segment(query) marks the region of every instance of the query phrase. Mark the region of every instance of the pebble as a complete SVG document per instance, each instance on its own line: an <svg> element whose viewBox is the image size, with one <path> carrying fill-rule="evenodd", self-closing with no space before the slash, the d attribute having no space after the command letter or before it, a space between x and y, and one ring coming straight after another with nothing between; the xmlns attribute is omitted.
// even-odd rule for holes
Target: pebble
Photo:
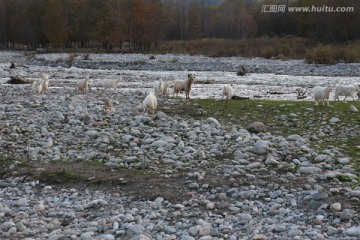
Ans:
<svg viewBox="0 0 360 240"><path fill-rule="evenodd" d="M350 104L349 109L350 107L350 112L358 112L358 110L354 105Z"/></svg>
<svg viewBox="0 0 360 240"><path fill-rule="evenodd" d="M255 133L266 132L266 127L264 123L260 122L254 122L250 124L249 124L247 128L248 131L252 133Z"/></svg>
<svg viewBox="0 0 360 240"><path fill-rule="evenodd" d="M341 203L333 203L332 205L331 203L330 209L334 212L339 212L341 209Z"/></svg>
<svg viewBox="0 0 360 240"><path fill-rule="evenodd" d="M147 88L150 83L146 72L118 72L116 68L131 68L132 64L127 64L135 55L138 59L142 54L126 55L126 64L122 61L89 64L93 89L84 95L73 90L73 80L83 76L83 61L76 62L77 67L61 67L61 61L46 62L53 54L38 55L32 63L57 64L49 67L31 65L32 68L51 72L52 84L59 88L50 88L50 94L33 95L26 86L1 86L0 121L0 152L3 156L41 163L53 161L81 161L87 164L99 160L114 171L119 168L138 169L145 166L165 178L170 178L186 172L183 181L184 192L173 192L187 197L185 201L170 201L160 192L152 199L137 199L122 190L111 191L101 188L61 187L40 181L19 177L15 173L20 162L15 161L5 170L9 172L6 178L0 180L0 239L133 239L179 239L184 240L203 239L340 239L346 236L360 238L359 219L352 207L360 197L360 190L349 183L337 181L338 176L343 175L355 181L358 176L349 164L351 159L343 156L334 146L319 150L312 148L309 139L331 137L334 133L327 119L319 119L320 131L311 135L299 135L279 136L262 126L260 130L249 130L237 125L232 126L222 125L215 117L203 118L206 114L202 111L197 120L182 116L169 117L166 113L158 111L155 116L136 112L136 107L145 95L140 91L103 92L98 86L103 73L110 78L117 74L122 75L137 88L139 83ZM294 72L301 76L308 74L308 66L298 61L269 61L276 65L286 66L280 70L285 73ZM186 64L186 56L176 55L180 64L175 64L158 61L162 56L156 56L157 65L152 68L181 65L182 69L202 69L206 58L202 56L198 63ZM264 73L272 71L267 60L255 59L242 61L258 63L255 72ZM295 112L285 116L275 116L283 125L302 115ZM338 67L320 66L312 69L322 77ZM237 67L227 61L211 63L214 67L228 70ZM102 112L102 101L106 98L113 103L114 112ZM170 98L165 98L158 101L175 108L178 102ZM0 66L5 80L10 73L5 64ZM35 79L37 74L30 69L26 76ZM214 183L211 176L221 176L222 182ZM34 177L44 173L44 169L34 170ZM332 116L330 124L340 121L339 116ZM146 62L138 68L149 67ZM183 101L184 106L193 104ZM311 114L318 109L310 108ZM66 82L56 80L67 78ZM126 184L127 178L119 184ZM114 70L106 71L110 67ZM198 89L194 88L194 95Z"/></svg>
<svg viewBox="0 0 360 240"><path fill-rule="evenodd" d="M332 117L329 121L329 123L333 123L332 124L340 122L340 119L336 117Z"/></svg>
<svg viewBox="0 0 360 240"><path fill-rule="evenodd" d="M352 227L350 228L346 230L345 229L345 233L347 236L354 237L360 237L360 228L358 227Z"/></svg>
<svg viewBox="0 0 360 240"><path fill-rule="evenodd" d="M352 210L348 209L343 209L343 210L340 214L340 218L342 221L346 221L352 219L354 217L353 212Z"/></svg>

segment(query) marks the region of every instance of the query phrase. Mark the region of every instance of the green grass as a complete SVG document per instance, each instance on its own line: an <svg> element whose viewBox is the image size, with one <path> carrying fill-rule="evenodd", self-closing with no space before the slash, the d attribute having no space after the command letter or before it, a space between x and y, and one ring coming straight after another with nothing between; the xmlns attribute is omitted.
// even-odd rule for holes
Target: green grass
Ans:
<svg viewBox="0 0 360 240"><path fill-rule="evenodd" d="M151 169L147 168L141 169L143 168L135 169L130 169L120 166L116 169L120 172L123 173L129 173L138 175L142 175L149 174L156 175L159 174Z"/></svg>
<svg viewBox="0 0 360 240"><path fill-rule="evenodd" d="M100 167L104 166L104 162L100 161L92 161L91 164L96 167Z"/></svg>
<svg viewBox="0 0 360 240"><path fill-rule="evenodd" d="M311 147L319 150L323 150L329 146L337 147L343 154L352 158L351 163L360 171L360 149L356 146L360 146L360 131L358 126L360 122L360 114L356 113L350 113L349 108L351 103L360 110L360 102L354 102L350 101L347 103L330 101L330 106L315 106L313 101L302 101L256 100L241 100L217 101L210 99L193 99L190 104L181 105L175 110L163 109L168 114L188 115L196 119L205 119L208 117L214 117L225 126L229 127L234 124L239 126L245 128L251 123L255 121L263 122L267 128L267 131L274 135L278 135L286 137L292 134L298 134L302 136L309 136L318 135L320 130L324 132L326 136L320 138L321 142L315 141L311 141ZM340 118L340 122L330 125L329 120L333 117ZM281 119L282 115L286 116L286 120ZM202 109L202 114L199 114L199 108ZM347 134L339 134L345 130ZM290 117L291 114L296 116Z"/></svg>
<svg viewBox="0 0 360 240"><path fill-rule="evenodd" d="M81 180L81 177L72 171L69 170L67 171L64 170L60 172L53 171L55 172L50 172L42 173L42 178L46 179L48 181L57 183L64 182L74 181Z"/></svg>

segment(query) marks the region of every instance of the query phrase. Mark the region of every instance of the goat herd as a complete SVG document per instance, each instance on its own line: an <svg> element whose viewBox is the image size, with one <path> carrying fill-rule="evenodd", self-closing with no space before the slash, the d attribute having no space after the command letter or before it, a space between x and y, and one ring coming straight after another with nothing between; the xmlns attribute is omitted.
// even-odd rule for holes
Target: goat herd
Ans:
<svg viewBox="0 0 360 240"><path fill-rule="evenodd" d="M147 112L154 114L157 107L157 97L162 95L164 96L168 96L169 83L166 83L161 80L154 83L153 86L155 93L150 93L146 96L141 105L142 112ZM190 99L190 92L195 79L195 76L192 74L188 74L188 78L185 80L178 80L174 81L173 86L173 98L178 97L179 92L185 91L185 99ZM335 100L339 100L339 96L345 96L344 101L345 101L347 97L351 97L354 101L356 96L360 91L360 85L339 85L338 83L335 87ZM324 106L326 100L328 106L329 104L329 100L332 89L330 86L325 87L317 86L313 88L313 92L315 101L315 105L318 105L321 100ZM45 74L41 73L41 80L34 81L32 84L33 91L37 94L48 91L49 81L49 76ZM89 77L85 77L85 79L81 79L77 81L77 89L85 94L89 89ZM231 85L227 85L223 87L222 95L223 99L224 97L228 100L232 99L234 95L234 90ZM103 82L103 87L106 89L112 88L116 89L120 82L120 80L109 80Z"/></svg>
<svg viewBox="0 0 360 240"><path fill-rule="evenodd" d="M360 91L360 86L358 85L342 85L336 84L335 86L334 95L334 99L339 101L339 96L343 96L345 97L343 101L345 101L347 97L351 97L354 101L357 96L357 95ZM328 106L329 104L329 100L332 89L330 86L325 87L315 86L313 90L314 93L315 105L318 105L320 100L324 102L323 103L324 106L325 102L324 101L326 101Z"/></svg>
<svg viewBox="0 0 360 240"><path fill-rule="evenodd" d="M157 107L157 97L155 96L164 95L164 96L168 95L168 90L169 84L164 82L161 80L153 84L154 91L155 89L155 94L151 93L148 94L143 101L141 107L144 112L146 111L154 114ZM193 74L188 74L188 80L178 80L173 83L174 91L174 96L178 97L178 92L184 91L186 95L186 99L190 99L190 93L195 77ZM43 92L47 92L49 85L49 75L42 73L40 75L41 79L37 80L32 83L32 89L34 93L39 94ZM89 77L86 75L85 79L81 79L77 81L77 86L76 84L78 90L84 93L89 90ZM109 80L103 82L103 88L108 89L112 88L116 89L120 82L120 80ZM233 94L233 90L231 88L231 94Z"/></svg>

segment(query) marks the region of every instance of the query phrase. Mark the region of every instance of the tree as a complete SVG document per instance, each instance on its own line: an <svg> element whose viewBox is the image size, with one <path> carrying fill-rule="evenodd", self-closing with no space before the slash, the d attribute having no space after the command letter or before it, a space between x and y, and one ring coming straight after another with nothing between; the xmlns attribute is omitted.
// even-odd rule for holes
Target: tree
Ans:
<svg viewBox="0 0 360 240"><path fill-rule="evenodd" d="M104 27L105 27L106 40L113 45L117 45L121 46L122 42L129 41L129 13L127 10L128 5L128 1L124 0L111 0L107 2L106 10L107 14L106 14Z"/></svg>
<svg viewBox="0 0 360 240"><path fill-rule="evenodd" d="M192 39L198 39L203 37L203 32L201 14L201 8L199 0L193 0L191 3L189 11L188 19L189 25L188 23L189 29L189 38Z"/></svg>
<svg viewBox="0 0 360 240"><path fill-rule="evenodd" d="M221 6L222 23L224 27L223 30L222 37L227 38L232 38L234 39L243 37L242 36L243 21L244 13L244 6L242 1L236 0L225 0L223 4Z"/></svg>
<svg viewBox="0 0 360 240"><path fill-rule="evenodd" d="M49 0L49 2L45 10L45 11L43 19L43 27L45 35L48 41L55 46L59 46L61 47L65 46L63 45L67 39L68 35L67 33L66 18L65 9L62 0Z"/></svg>
<svg viewBox="0 0 360 240"><path fill-rule="evenodd" d="M158 40L162 38L163 32L162 28L163 20L163 8L162 4L160 0L155 0L151 1L145 0L133 0L129 10L130 14L130 43L134 44L134 48L139 50L141 49L145 50L150 48L151 43L157 42Z"/></svg>
<svg viewBox="0 0 360 240"><path fill-rule="evenodd" d="M64 6L66 14L66 25L68 36L69 45L72 46L76 42L78 47L86 47L88 42L90 41L90 25L91 27L90 21L88 17L88 13L87 0L64 0Z"/></svg>

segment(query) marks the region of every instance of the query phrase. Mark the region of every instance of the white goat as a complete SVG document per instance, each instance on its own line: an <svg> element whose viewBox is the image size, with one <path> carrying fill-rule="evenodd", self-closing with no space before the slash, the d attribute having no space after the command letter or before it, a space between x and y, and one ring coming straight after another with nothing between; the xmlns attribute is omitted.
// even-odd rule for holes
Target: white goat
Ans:
<svg viewBox="0 0 360 240"><path fill-rule="evenodd" d="M192 88L192 85L194 82L195 77L191 74L188 74L188 79L186 80L178 80L174 82L174 92L173 97L178 97L178 93L181 91L185 91L186 97L186 99L190 99L189 95Z"/></svg>
<svg viewBox="0 0 360 240"><path fill-rule="evenodd" d="M41 82L42 88L42 92L46 92L46 93L48 92L49 80L49 76L47 74L41 73L41 78L42 78Z"/></svg>
<svg viewBox="0 0 360 240"><path fill-rule="evenodd" d="M153 87L155 91L155 95L158 96L162 95L167 96L168 92L168 85L169 87L168 83L165 83L161 80L158 81L153 84Z"/></svg>
<svg viewBox="0 0 360 240"><path fill-rule="evenodd" d="M169 83L165 83L163 84L163 88L162 92L164 96L168 96L168 93Z"/></svg>
<svg viewBox="0 0 360 240"><path fill-rule="evenodd" d="M108 89L113 88L115 90L119 84L121 80L119 79L115 80L108 80L104 81L103 85L105 89Z"/></svg>
<svg viewBox="0 0 360 240"><path fill-rule="evenodd" d="M78 90L79 90L84 93L87 91L88 91L89 87L89 79L87 78L83 79L81 79L77 81L77 86Z"/></svg>
<svg viewBox="0 0 360 240"><path fill-rule="evenodd" d="M39 80L35 81L32 83L32 88L34 92L34 93L39 94L42 92L42 82Z"/></svg>
<svg viewBox="0 0 360 240"><path fill-rule="evenodd" d="M335 87L335 94L334 96L335 100L341 101L339 100L339 96L345 96L344 100L343 100L344 102L349 95L355 102L355 97L360 90L360 86L356 85L342 85L336 84Z"/></svg>
<svg viewBox="0 0 360 240"><path fill-rule="evenodd" d="M154 114L157 107L157 100L156 96L152 93L151 93L146 96L142 103L142 107L144 112L147 111L151 113L152 114Z"/></svg>
<svg viewBox="0 0 360 240"><path fill-rule="evenodd" d="M158 96L163 93L164 84L162 80L158 81L153 84L153 87L155 91L155 95Z"/></svg>
<svg viewBox="0 0 360 240"><path fill-rule="evenodd" d="M330 93L332 89L330 86L325 87L317 86L313 89L314 94L315 104L316 105L318 105L320 100L324 101L323 102L323 106L325 104L325 100L327 101L327 105L329 105L329 101Z"/></svg>
<svg viewBox="0 0 360 240"><path fill-rule="evenodd" d="M232 87L233 86L224 86L223 88L222 95L222 99L225 96L227 100L230 100L234 95L234 91Z"/></svg>

